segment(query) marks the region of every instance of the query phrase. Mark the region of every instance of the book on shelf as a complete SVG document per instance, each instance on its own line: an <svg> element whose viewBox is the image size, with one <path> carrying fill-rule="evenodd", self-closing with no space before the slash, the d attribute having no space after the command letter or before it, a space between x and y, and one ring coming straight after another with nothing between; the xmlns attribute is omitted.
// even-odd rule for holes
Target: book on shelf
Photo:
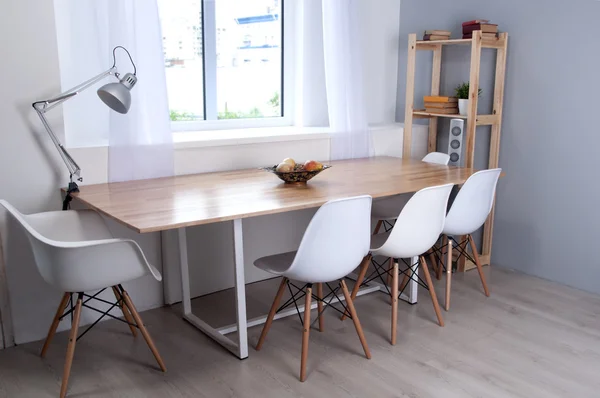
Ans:
<svg viewBox="0 0 600 398"><path fill-rule="evenodd" d="M423 36L423 40L426 41L447 40L451 39L450 38L450 36L442 35L426 34Z"/></svg>
<svg viewBox="0 0 600 398"><path fill-rule="evenodd" d="M482 33L482 39L487 40L493 40L498 39L498 34L496 33ZM465 34L463 35L463 39L472 39L473 36L471 32L470 34Z"/></svg>
<svg viewBox="0 0 600 398"><path fill-rule="evenodd" d="M490 22L490 20L484 19L474 19L476 20L467 21L462 23L462 25L463 27L469 25L479 24L484 23L486 24Z"/></svg>
<svg viewBox="0 0 600 398"><path fill-rule="evenodd" d="M428 108L434 108L441 109L450 108L454 108L458 105L457 104L456 102L445 102L447 103L439 102L425 102L425 107Z"/></svg>
<svg viewBox="0 0 600 398"><path fill-rule="evenodd" d="M456 103L458 102L458 98L454 97L442 96L424 96L424 102L443 103Z"/></svg>
<svg viewBox="0 0 600 398"><path fill-rule="evenodd" d="M459 111L457 107L453 107L455 108L427 108L426 107L425 112L430 113L444 114L455 115L459 113Z"/></svg>
<svg viewBox="0 0 600 398"><path fill-rule="evenodd" d="M498 25L494 24L475 24L473 25L464 26L463 29L463 34L467 34L480 30L485 33L497 33L498 31Z"/></svg>
<svg viewBox="0 0 600 398"><path fill-rule="evenodd" d="M424 33L424 35L434 35L449 36L451 35L451 31L443 30L426 30Z"/></svg>

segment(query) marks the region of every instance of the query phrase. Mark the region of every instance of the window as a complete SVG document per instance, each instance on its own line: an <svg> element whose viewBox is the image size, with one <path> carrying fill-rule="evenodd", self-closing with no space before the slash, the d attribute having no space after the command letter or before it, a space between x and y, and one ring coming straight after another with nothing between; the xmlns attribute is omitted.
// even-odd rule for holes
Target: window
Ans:
<svg viewBox="0 0 600 398"><path fill-rule="evenodd" d="M290 107L286 97L285 82L290 80L291 69L287 60L288 45L284 40L290 38L283 33L290 30L284 27L284 9L282 0L158 0L161 23L170 114L174 131L286 125L291 125Z"/></svg>

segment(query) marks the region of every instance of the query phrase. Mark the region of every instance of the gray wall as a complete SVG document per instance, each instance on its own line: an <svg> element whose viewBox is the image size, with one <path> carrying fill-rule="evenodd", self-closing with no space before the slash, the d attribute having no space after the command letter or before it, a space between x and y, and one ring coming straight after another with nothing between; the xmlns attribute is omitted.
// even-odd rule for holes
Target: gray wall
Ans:
<svg viewBox="0 0 600 398"><path fill-rule="evenodd" d="M501 31L509 32L509 46L500 163L506 174L499 184L492 259L494 265L512 268L600 294L600 263L595 252L600 228L600 191L597 187L598 161L597 149L600 145L600 130L598 126L598 94L600 90L600 47L596 38L600 8L600 2L592 0L511 0L494 1L470 0L403 0L401 6L398 105L397 118L404 121L407 40L408 34L434 28L452 30L454 37L461 35L460 22L477 18L488 18L499 24ZM455 46L444 49L441 92L452 94L452 88L469 77L469 49ZM489 112L491 105L495 56L492 50L483 50L481 84L484 91L480 104L480 113ZM424 52L418 57L416 101L430 90L430 53ZM486 168L490 129L481 128L477 134L475 165L479 168ZM439 133L440 150L447 147L447 125L442 124Z"/></svg>

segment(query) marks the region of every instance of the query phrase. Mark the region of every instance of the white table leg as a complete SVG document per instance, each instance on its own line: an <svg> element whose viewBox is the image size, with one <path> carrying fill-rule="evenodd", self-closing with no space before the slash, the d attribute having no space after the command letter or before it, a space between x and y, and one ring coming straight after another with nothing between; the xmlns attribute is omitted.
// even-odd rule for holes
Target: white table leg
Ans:
<svg viewBox="0 0 600 398"><path fill-rule="evenodd" d="M418 296L418 284L416 280L418 275L419 267L419 258L420 257L416 256L411 259L411 267L414 272L414 276L410 280L407 288L407 292L405 293L406 297L406 301L412 304L416 304Z"/></svg>
<svg viewBox="0 0 600 398"><path fill-rule="evenodd" d="M188 260L187 241L186 228L179 228L178 231L178 238L180 261L181 274L182 290L182 301L184 316L190 315L192 313L191 306L190 283L189 282L189 271Z"/></svg>
<svg viewBox="0 0 600 398"><path fill-rule="evenodd" d="M247 319L246 308L245 277L243 242L242 219L236 219L233 221L234 243L234 267L236 306L236 319L238 334L238 345L239 349L238 356L242 359L248 357Z"/></svg>
<svg viewBox="0 0 600 398"><path fill-rule="evenodd" d="M242 225L241 220L233 220L233 226L234 230L235 272L237 327L240 332L238 335L238 342L236 343L225 336L220 330L216 329L192 313L189 274L187 246L186 229L181 227L178 231L178 237L179 243L182 292L183 318L231 352L239 358L244 359L248 357L247 327L246 315L245 288L242 229Z"/></svg>

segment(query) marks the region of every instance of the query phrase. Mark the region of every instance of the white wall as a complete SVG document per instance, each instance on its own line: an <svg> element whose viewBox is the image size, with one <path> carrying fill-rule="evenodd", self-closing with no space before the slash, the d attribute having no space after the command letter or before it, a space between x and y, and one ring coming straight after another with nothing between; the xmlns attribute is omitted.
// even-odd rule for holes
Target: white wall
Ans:
<svg viewBox="0 0 600 398"><path fill-rule="evenodd" d="M54 32L53 9L51 2L38 2L33 0L5 3L0 16L0 36L2 40L3 61L0 65L0 85L3 89L0 98L0 197L8 200L24 211L39 211L58 207L60 198L57 188L64 180L61 164L50 141L42 132L30 106L34 99L50 95L60 89ZM9 281L13 283L10 290L14 314L37 307L35 313L50 313L54 304L44 299L52 296L52 289L42 282L35 271L31 257L25 248L25 241L19 236L9 237L2 228L2 239ZM34 320L29 317L20 317L14 322L17 333L37 328ZM49 115L50 123L61 127L62 119L59 112ZM5 226L4 213L0 211L0 222ZM26 302L25 308L20 306Z"/></svg>
<svg viewBox="0 0 600 398"><path fill-rule="evenodd" d="M0 37L12 39L3 41L3 59L7 61L0 64L0 85L3 89L0 104L0 198L6 199L23 212L35 212L60 209L61 199L58 188L67 182L64 166L31 107L33 101L51 96L61 91L52 2L22 0L5 7L0 15ZM14 332L14 343L23 343L44 338L61 294L43 282L37 271L25 237L6 221L4 212L0 212L0 232L3 244ZM371 122L389 123L394 121L390 109L395 108L396 81L391 71L395 68L392 58L397 60L397 47L390 49L390 43L397 41L399 12L394 0L384 0L375 11L366 6L369 2L365 0L366 12L373 24L369 32L370 60L367 67L368 102ZM259 166L267 163L274 163L284 157L327 159L329 150L327 138L314 140L205 148L181 149L176 152L176 173L183 173ZM231 278L230 226L226 224L194 228L189 232L191 266L195 293L200 294L229 286ZM301 230L308 223L312 210L245 221L246 260L249 264L260 255L294 248L299 241ZM151 262L160 266L163 254L168 260L164 271L177 270L177 260L169 253L162 253L160 234L137 235L114 223L109 224L115 235L132 237L139 242ZM72 152L84 170L87 184L106 181L107 148L84 148ZM148 277L125 286L141 310L157 307L163 304L162 286ZM376 150L378 154L401 153L401 127L376 132ZM63 131L61 111L57 110L48 115L51 124L58 131ZM246 275L250 282L264 276L248 265ZM424 152L427 134L423 129L422 140L417 139L415 152ZM314 89L310 103L324 103L323 92ZM326 108L321 107L322 113L312 117L313 124L326 118ZM89 322L94 316L85 313L83 321ZM61 324L60 331L69 327L68 321ZM315 70L308 76L319 76L319 71ZM223 273L214 273L215 267L222 269Z"/></svg>

